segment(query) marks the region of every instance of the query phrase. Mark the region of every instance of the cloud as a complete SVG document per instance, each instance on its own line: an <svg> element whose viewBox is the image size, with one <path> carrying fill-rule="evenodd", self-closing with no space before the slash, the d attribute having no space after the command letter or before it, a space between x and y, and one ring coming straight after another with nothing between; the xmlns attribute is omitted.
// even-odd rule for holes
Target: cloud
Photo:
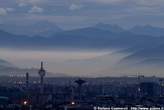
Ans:
<svg viewBox="0 0 164 110"><path fill-rule="evenodd" d="M4 16L8 14L6 9L4 8L0 8L0 16Z"/></svg>
<svg viewBox="0 0 164 110"><path fill-rule="evenodd" d="M18 6L22 7L30 5L36 5L42 2L42 0L17 0L17 2Z"/></svg>
<svg viewBox="0 0 164 110"><path fill-rule="evenodd" d="M36 6L34 6L27 12L32 13L42 13L44 11L43 8Z"/></svg>
<svg viewBox="0 0 164 110"><path fill-rule="evenodd" d="M110 4L121 3L129 1L130 0L83 0L86 2L100 3L106 4Z"/></svg>
<svg viewBox="0 0 164 110"><path fill-rule="evenodd" d="M1 16L3 15L3 16L14 11L12 15L10 16L1 17L1 22L2 21L5 21L7 24L10 19L11 22L20 21L18 20L21 16L21 19L25 19L35 14L24 14L27 13L41 13L36 15L41 15L46 17L53 21L53 17L62 16L63 16L63 19L58 19L58 20L63 23L58 23L61 25L72 28L73 26L77 27L82 25L86 23L86 25L90 24L94 24L98 22L111 23L116 23L125 26L131 26L135 25L139 23L143 24L144 23L148 24L159 25L163 28L164 24L162 24L164 16L163 12L164 8L164 0L4 0L7 2L2 3L1 1L0 3L0 7L3 7L3 9L1 9ZM70 21L66 19L70 16L70 15L76 18ZM12 8L14 9L8 9L4 7L13 7ZM78 16L78 18L77 18L74 16ZM48 16L52 16L52 18L50 17ZM135 18L135 23L134 21ZM30 22L33 20L29 21Z"/></svg>
<svg viewBox="0 0 164 110"><path fill-rule="evenodd" d="M16 9L10 8L6 8L6 11L8 12L12 12Z"/></svg>
<svg viewBox="0 0 164 110"><path fill-rule="evenodd" d="M69 8L71 10L77 10L82 8L84 6L76 4L71 4Z"/></svg>
<svg viewBox="0 0 164 110"><path fill-rule="evenodd" d="M17 6L22 7L27 6L27 4L22 2L21 2L17 4L19 5Z"/></svg>
<svg viewBox="0 0 164 110"><path fill-rule="evenodd" d="M128 6L126 7L130 6L134 6L145 7L160 7L164 6L164 0L81 0L81 2L90 3L100 5L104 4L105 5L118 5L119 3L119 6L124 6L124 7Z"/></svg>
<svg viewBox="0 0 164 110"><path fill-rule="evenodd" d="M0 16L6 16L9 12L13 12L15 10L12 8L0 8Z"/></svg>
<svg viewBox="0 0 164 110"><path fill-rule="evenodd" d="M162 5L164 2L163 0L135 0L137 1L134 0L135 2L141 5L153 6Z"/></svg>

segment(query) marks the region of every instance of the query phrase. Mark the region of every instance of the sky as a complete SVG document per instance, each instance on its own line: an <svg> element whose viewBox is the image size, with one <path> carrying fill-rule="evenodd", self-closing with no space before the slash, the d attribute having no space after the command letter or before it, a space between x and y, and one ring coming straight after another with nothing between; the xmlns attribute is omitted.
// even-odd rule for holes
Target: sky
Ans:
<svg viewBox="0 0 164 110"><path fill-rule="evenodd" d="M29 23L29 22L33 22L45 20L55 23L60 26L66 29L70 29L74 28L83 27L90 25L92 25L100 22L112 24L116 24L120 25L124 27L131 27L135 25L151 24L152 25L157 26L164 27L164 24L162 23L164 20L163 7L164 9L164 0L0 0L0 23L15 23L19 24L20 23L25 25Z"/></svg>

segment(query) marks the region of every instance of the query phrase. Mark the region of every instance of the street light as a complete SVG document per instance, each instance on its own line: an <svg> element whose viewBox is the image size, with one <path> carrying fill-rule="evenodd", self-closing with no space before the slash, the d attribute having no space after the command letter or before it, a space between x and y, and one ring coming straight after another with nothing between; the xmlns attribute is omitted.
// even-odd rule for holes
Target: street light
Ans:
<svg viewBox="0 0 164 110"><path fill-rule="evenodd" d="M28 101L24 101L23 104L24 105L28 105Z"/></svg>
<svg viewBox="0 0 164 110"><path fill-rule="evenodd" d="M73 101L72 100L71 105L75 105L75 102Z"/></svg>

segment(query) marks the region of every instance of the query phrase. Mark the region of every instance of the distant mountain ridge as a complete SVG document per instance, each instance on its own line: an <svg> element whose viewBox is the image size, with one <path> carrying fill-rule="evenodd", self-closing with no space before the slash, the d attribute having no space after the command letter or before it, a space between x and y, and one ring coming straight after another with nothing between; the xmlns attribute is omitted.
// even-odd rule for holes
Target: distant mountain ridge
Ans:
<svg viewBox="0 0 164 110"><path fill-rule="evenodd" d="M49 37L58 32L60 32L64 30L62 29L54 23L53 23L46 21L41 21L39 22L31 23L27 25L15 24L0 24L0 29L10 33L12 33L16 35L20 35L33 36L38 36Z"/></svg>
<svg viewBox="0 0 164 110"><path fill-rule="evenodd" d="M121 27L115 24L111 24L113 25L109 24L99 23L95 25L92 27L99 29L106 30L117 33L125 31L126 30Z"/></svg>
<svg viewBox="0 0 164 110"><path fill-rule="evenodd" d="M84 28L65 31L56 32L50 37L39 36L31 37L24 35L17 35L6 32L2 30L0 30L0 47L16 48L23 49L52 49L52 50L57 48L70 49L105 49L116 48L121 49L121 52L129 53L131 54L124 59L128 59L145 58L148 58L143 60L145 61L149 61L152 59L160 58L164 56L163 52L164 40L164 28L160 28L147 25L148 26L137 26L131 29L127 30L124 29L120 27L121 26L106 24L100 23L93 26L88 27ZM38 27L41 27L41 23L40 26L38 23Z"/></svg>
<svg viewBox="0 0 164 110"><path fill-rule="evenodd" d="M14 66L9 62L5 60L1 59L0 60L0 66L3 67L1 66L5 67L9 67Z"/></svg>
<svg viewBox="0 0 164 110"><path fill-rule="evenodd" d="M1 30L17 35L35 36L39 36L48 37L55 35L57 33L63 32L66 30L64 30L54 23L47 21L38 21L40 22L30 23L28 25L14 24L0 24L0 30ZM118 25L114 24L97 23L89 28L94 28L109 31L116 33L125 32L127 31L136 34L142 35L157 36L164 36L164 28L152 26L153 25L137 25L129 29L125 29ZM76 30L78 29L73 29ZM86 28L88 28L87 26Z"/></svg>
<svg viewBox="0 0 164 110"><path fill-rule="evenodd" d="M156 44L159 40L159 42L164 43L159 39L163 39L162 37L154 38L155 36L144 35L136 34L130 31L119 28L120 27L115 25L101 24L97 24L97 25L85 28L80 29L76 29L68 31L64 31L55 33L53 36L46 38L48 37L39 36L33 37L29 37L25 35L15 35L8 32L2 31L0 31L0 44L1 46L14 47L18 47L18 46L30 48L30 46L37 47L35 48L42 46L42 47L63 48L67 47L68 48L98 48L96 49L102 48L119 47L117 48L123 47L130 48L134 47L136 48L148 44L146 45L150 46L152 42Z"/></svg>
<svg viewBox="0 0 164 110"><path fill-rule="evenodd" d="M164 36L164 28L156 27L149 25L145 25L141 26L136 26L130 29L129 31L134 33L137 34L144 35L155 36L159 37L160 36Z"/></svg>

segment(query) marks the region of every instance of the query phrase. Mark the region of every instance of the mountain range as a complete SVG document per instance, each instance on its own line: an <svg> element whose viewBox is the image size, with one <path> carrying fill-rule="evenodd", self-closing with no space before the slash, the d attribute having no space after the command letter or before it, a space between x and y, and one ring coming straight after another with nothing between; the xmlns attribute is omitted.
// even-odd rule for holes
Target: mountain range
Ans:
<svg viewBox="0 0 164 110"><path fill-rule="evenodd" d="M28 25L14 24L0 24L0 30L3 30L7 32L12 33L16 35L20 35L33 36L42 36L47 37L51 36L55 33L63 31L61 28L54 23L51 23L47 21L37 21L39 22L32 23L26 24Z"/></svg>
<svg viewBox="0 0 164 110"><path fill-rule="evenodd" d="M128 62L137 59L138 62L144 64L148 63L148 64L152 63L159 64L157 63L164 64L160 62L164 60L163 58L164 54L164 28L155 27L150 25L140 26L136 26L130 29L125 29L117 25L114 25L99 23L93 26L88 27L84 28L69 30L64 30L53 24L49 24L45 22L44 24L40 23L36 25L32 28L27 27L23 29L28 28L26 34L18 28L18 30L22 32L23 33L19 33L18 31L13 30L12 25L9 29L7 26L0 26L0 47L14 48L19 49L49 49L53 50L54 49L84 49L88 50L93 49L91 50L114 49L118 49L120 53L127 53L129 54L120 61L123 62ZM30 30L40 30L40 32L38 31L40 33L34 33L30 31L28 31L28 29ZM47 31L43 31L41 30L45 30L46 27ZM45 32L44 34L41 32ZM48 33L47 35L45 34Z"/></svg>

